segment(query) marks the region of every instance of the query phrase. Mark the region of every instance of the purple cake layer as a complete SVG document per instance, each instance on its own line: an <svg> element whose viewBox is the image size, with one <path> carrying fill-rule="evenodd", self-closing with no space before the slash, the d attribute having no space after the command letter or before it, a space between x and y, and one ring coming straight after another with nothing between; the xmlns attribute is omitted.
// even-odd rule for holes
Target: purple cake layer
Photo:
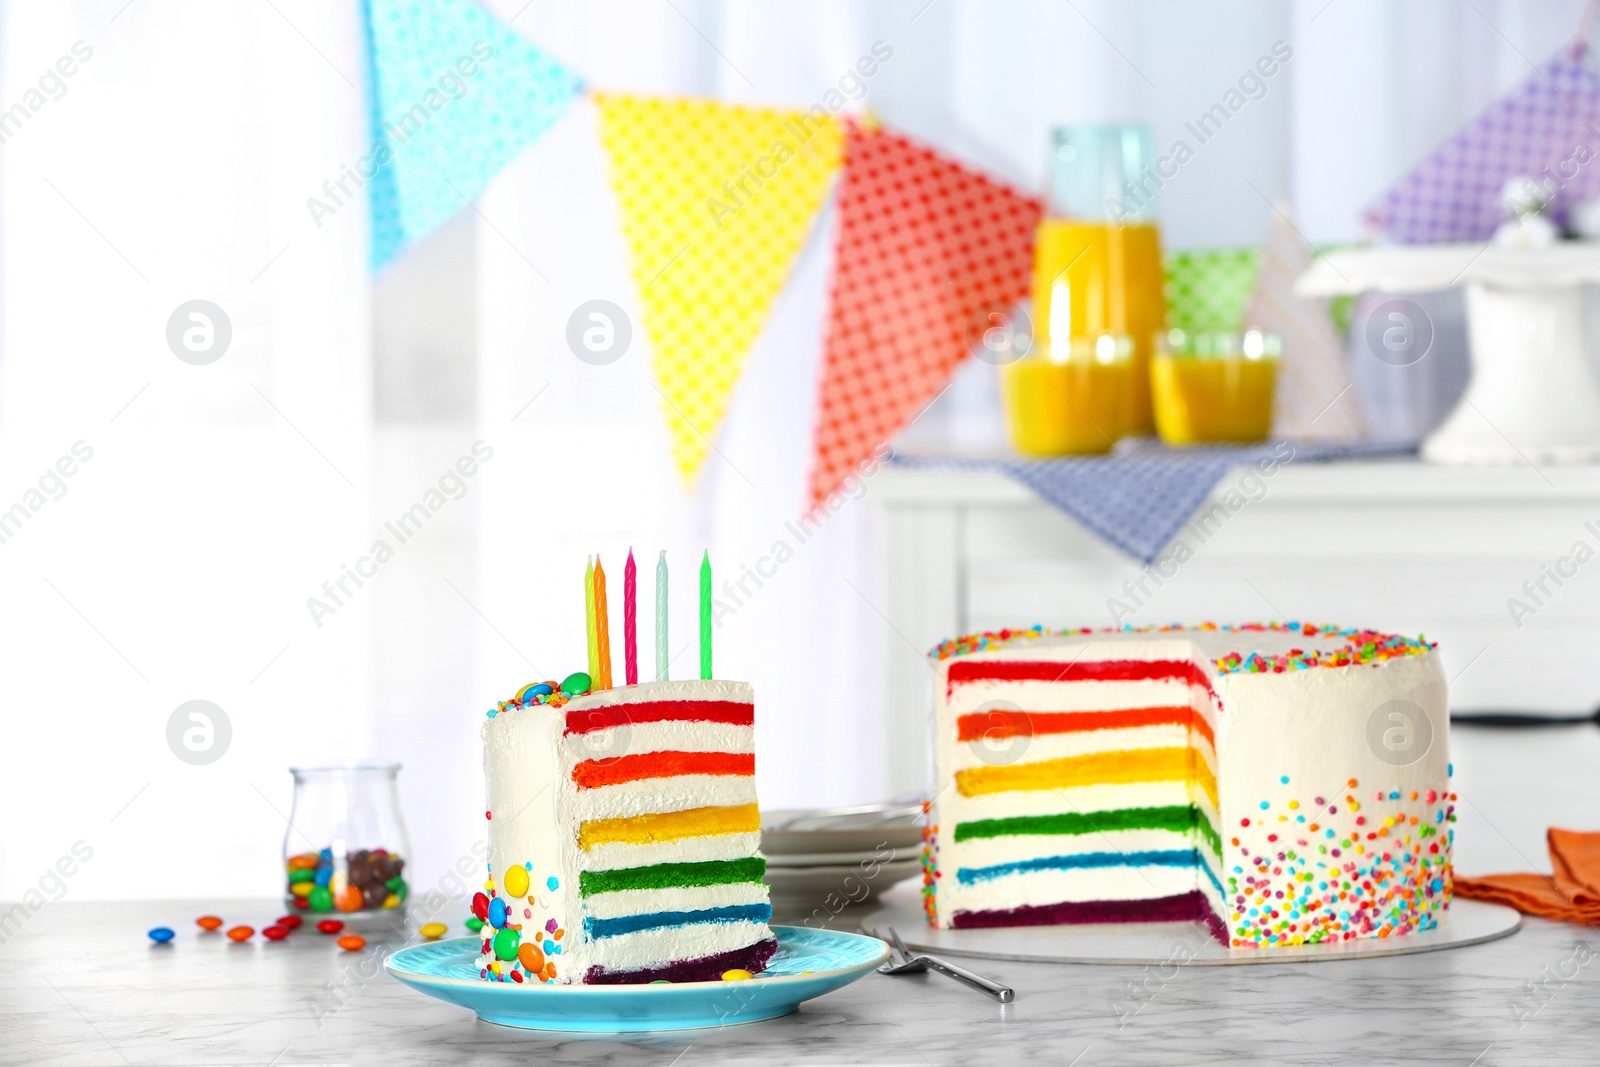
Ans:
<svg viewBox="0 0 1600 1067"><path fill-rule="evenodd" d="M658 980L677 982L715 981L725 972L732 969L744 969L754 974L763 971L777 948L776 939L767 939L746 947L704 957L667 963L654 967L623 971L608 971L598 966L592 967L584 977L585 984L644 984Z"/></svg>
<svg viewBox="0 0 1600 1067"><path fill-rule="evenodd" d="M1004 910L957 911L951 920L954 928L978 928L1047 925L1177 921L1200 921L1215 938L1226 946L1228 941L1225 923L1213 912L1201 891L1195 890L1187 893L1166 897L1138 900L1107 900L1023 906Z"/></svg>

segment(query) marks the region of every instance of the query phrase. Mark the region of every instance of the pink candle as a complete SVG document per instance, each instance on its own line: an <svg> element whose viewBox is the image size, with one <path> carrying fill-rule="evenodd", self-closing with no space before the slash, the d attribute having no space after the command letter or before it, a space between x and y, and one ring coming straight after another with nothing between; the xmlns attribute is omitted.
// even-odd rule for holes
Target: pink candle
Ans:
<svg viewBox="0 0 1600 1067"><path fill-rule="evenodd" d="M636 685L638 681L637 627L636 614L637 584L636 566L633 554L630 548L624 570L624 631L625 653L625 679L627 685Z"/></svg>

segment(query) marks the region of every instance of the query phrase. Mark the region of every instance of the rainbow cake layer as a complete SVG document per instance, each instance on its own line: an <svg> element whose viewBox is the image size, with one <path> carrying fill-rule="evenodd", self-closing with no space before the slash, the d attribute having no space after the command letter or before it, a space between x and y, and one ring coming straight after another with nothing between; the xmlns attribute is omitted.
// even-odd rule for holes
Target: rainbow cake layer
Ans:
<svg viewBox="0 0 1600 1067"><path fill-rule="evenodd" d="M937 787L926 836L924 900L930 924L943 927L1196 920L1224 945L1240 948L1388 936L1432 928L1450 903L1453 808L1445 679L1434 645L1392 635L1291 623L1130 631L1005 631L957 639L934 649Z"/></svg>
<svg viewBox="0 0 1600 1067"><path fill-rule="evenodd" d="M717 980L726 970L762 971L776 948L762 858L754 777L753 690L745 683L716 681L670 681L627 686L545 703L514 703L492 712L482 731L488 789L489 870L481 977L491 981L610 983Z"/></svg>

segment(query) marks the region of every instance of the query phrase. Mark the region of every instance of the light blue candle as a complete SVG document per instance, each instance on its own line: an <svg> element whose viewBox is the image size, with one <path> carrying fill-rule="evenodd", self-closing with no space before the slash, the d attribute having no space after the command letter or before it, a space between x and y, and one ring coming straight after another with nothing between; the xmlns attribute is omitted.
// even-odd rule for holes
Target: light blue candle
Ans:
<svg viewBox="0 0 1600 1067"><path fill-rule="evenodd" d="M668 681L668 574L665 550L661 550L656 570L655 617L655 645L656 681Z"/></svg>

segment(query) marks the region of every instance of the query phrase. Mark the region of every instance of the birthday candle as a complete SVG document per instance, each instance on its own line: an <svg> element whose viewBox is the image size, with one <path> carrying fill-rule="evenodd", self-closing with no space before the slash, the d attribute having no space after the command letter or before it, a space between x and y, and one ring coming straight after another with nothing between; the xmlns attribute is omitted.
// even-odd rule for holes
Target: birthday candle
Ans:
<svg viewBox="0 0 1600 1067"><path fill-rule="evenodd" d="M636 606L637 594L637 570L634 556L630 547L624 570L624 630L625 652L625 679L627 685L636 685L638 681L638 663Z"/></svg>
<svg viewBox="0 0 1600 1067"><path fill-rule="evenodd" d="M599 653L593 566L592 558L586 556L586 571L584 576L588 670L592 687L598 688Z"/></svg>
<svg viewBox="0 0 1600 1067"><path fill-rule="evenodd" d="M612 688L612 678L605 575L598 555L596 555L594 566L594 590L596 609L599 676L594 679L596 689L601 690Z"/></svg>
<svg viewBox="0 0 1600 1067"><path fill-rule="evenodd" d="M656 570L655 635L656 681L667 681L669 668L668 645L668 573L665 550L661 549Z"/></svg>
<svg viewBox="0 0 1600 1067"><path fill-rule="evenodd" d="M712 645L711 641L712 621L711 601L712 597L712 581L708 550L703 556L700 574L700 657L701 677L708 680L712 678Z"/></svg>

